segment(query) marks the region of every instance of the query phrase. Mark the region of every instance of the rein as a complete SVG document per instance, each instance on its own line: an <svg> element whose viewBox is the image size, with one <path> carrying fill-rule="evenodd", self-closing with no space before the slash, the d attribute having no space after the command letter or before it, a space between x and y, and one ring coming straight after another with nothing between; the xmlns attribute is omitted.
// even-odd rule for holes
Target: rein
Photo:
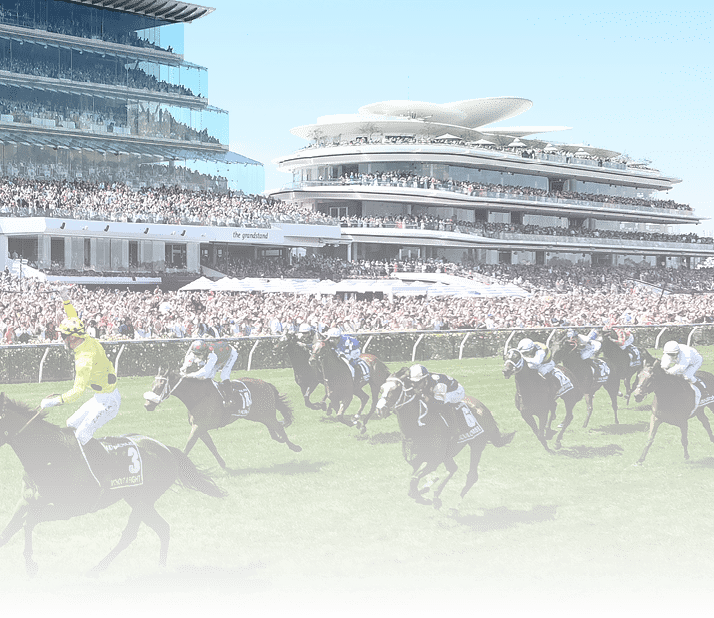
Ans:
<svg viewBox="0 0 714 618"><path fill-rule="evenodd" d="M12 441L19 436L42 412L42 408L39 406L37 406L35 414L18 430L12 438ZM4 418L4 414L0 414L0 419ZM8 432L4 432L7 437ZM8 438L8 442L11 440Z"/></svg>

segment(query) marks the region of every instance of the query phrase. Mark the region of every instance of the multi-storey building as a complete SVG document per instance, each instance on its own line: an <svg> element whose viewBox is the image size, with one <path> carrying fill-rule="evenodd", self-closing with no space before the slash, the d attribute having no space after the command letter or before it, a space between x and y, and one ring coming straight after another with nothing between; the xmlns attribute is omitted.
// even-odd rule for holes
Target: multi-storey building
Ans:
<svg viewBox="0 0 714 618"><path fill-rule="evenodd" d="M664 266L689 266L714 253L713 239L680 233L680 225L700 223L692 208L660 196L681 180L662 174L647 163L636 163L609 149L549 142L535 136L562 130L568 127L493 126L530 109L532 102L523 98L498 97L439 104L409 101L390 101L363 106L358 113L320 117L316 123L292 129L293 134L311 141L307 147L277 160L280 168L292 174L292 182L272 195L341 218L343 252L349 258L444 258L454 261L549 264L564 261L587 264L643 263Z"/></svg>

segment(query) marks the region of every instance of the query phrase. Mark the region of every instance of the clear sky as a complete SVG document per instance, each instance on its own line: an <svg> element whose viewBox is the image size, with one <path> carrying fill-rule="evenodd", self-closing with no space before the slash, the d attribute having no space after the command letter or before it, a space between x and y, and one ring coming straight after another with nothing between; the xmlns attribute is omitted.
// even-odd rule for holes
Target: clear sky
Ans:
<svg viewBox="0 0 714 618"><path fill-rule="evenodd" d="M711 218L696 231L714 230L713 171L712 78L714 9L711 2L526 2L363 0L352 2L315 0L310 2L216 0L196 3L216 8L212 14L186 26L185 59L208 68L208 97L211 104L229 110L231 150L264 163L267 189L279 187L291 179L271 162L277 157L292 152L308 143L290 133L292 127L314 123L322 114L355 113L362 105L396 98L439 103L492 96L518 96L534 101L531 110L498 125L569 126L572 130L536 136L564 143L581 143L623 152L635 159L647 159L665 174L683 179L665 198L691 204L699 215Z"/></svg>

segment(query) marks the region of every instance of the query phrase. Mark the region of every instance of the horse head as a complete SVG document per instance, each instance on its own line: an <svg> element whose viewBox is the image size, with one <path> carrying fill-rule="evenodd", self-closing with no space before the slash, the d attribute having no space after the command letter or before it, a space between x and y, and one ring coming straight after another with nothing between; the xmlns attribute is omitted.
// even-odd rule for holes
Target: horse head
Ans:
<svg viewBox="0 0 714 618"><path fill-rule="evenodd" d="M309 365L315 366L322 361L326 354L329 348L325 340L319 339L315 341L312 347L309 360Z"/></svg>
<svg viewBox="0 0 714 618"><path fill-rule="evenodd" d="M566 358L577 349L577 341L573 338L569 338L565 334L561 337L554 339L550 347L552 359L557 364L561 363Z"/></svg>
<svg viewBox="0 0 714 618"><path fill-rule="evenodd" d="M503 372L504 378L508 379L509 378L523 369L525 362L520 352L515 348L511 348L506 354L504 359Z"/></svg>
<svg viewBox="0 0 714 618"><path fill-rule="evenodd" d="M150 390L143 394L145 401L144 406L147 411L152 411L162 402L171 395L173 389L179 381L181 377L178 371L166 369L159 367Z"/></svg>
<svg viewBox="0 0 714 618"><path fill-rule="evenodd" d="M375 408L382 417L386 416L384 411L394 411L413 400L415 396L413 386L406 381L409 372L409 368L403 368L388 377L381 387L378 400Z"/></svg>
<svg viewBox="0 0 714 618"><path fill-rule="evenodd" d="M641 403L645 396L653 392L656 378L659 367L657 359L645 351L643 361L643 366L638 375L636 384L632 393L637 403Z"/></svg>

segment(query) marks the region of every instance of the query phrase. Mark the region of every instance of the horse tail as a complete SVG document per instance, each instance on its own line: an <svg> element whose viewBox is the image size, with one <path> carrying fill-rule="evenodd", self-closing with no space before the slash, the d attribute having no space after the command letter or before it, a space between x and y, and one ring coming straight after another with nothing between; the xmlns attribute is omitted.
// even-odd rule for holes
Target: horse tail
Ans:
<svg viewBox="0 0 714 618"><path fill-rule="evenodd" d="M476 414L479 421L482 425L486 433L488 440L495 446L500 448L511 443L515 435L515 431L505 434L501 433L497 423L490 410L480 401L472 397L467 397L467 402L470 406L472 410Z"/></svg>
<svg viewBox="0 0 714 618"><path fill-rule="evenodd" d="M279 411L283 418L283 428L290 426L294 420L293 409L286 395L280 393L275 385L268 383L271 387L274 393L276 404L276 409Z"/></svg>
<svg viewBox="0 0 714 618"><path fill-rule="evenodd" d="M184 487L198 491L210 496L220 498L226 497L228 493L217 485L207 472L200 469L179 449L171 446L167 446L176 461L178 469L178 475L177 482Z"/></svg>

